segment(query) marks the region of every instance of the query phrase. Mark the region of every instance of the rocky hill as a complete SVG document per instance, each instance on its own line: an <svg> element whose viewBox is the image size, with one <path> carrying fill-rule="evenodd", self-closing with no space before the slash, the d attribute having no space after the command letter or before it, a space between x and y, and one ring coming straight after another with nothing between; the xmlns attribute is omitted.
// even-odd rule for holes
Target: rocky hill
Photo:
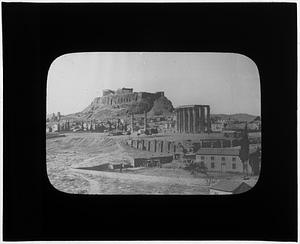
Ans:
<svg viewBox="0 0 300 244"><path fill-rule="evenodd" d="M122 94L119 96L114 94L113 96L109 96L97 97L93 100L91 104L82 111L81 112L64 116L66 120L67 119L94 120L92 119L100 120L119 117L127 117L132 114L143 114L145 110L149 117L159 115L166 115L172 113L174 109L171 101L161 93L139 93L138 98L129 100L123 99L129 97ZM114 101L120 98L120 102L108 102L110 97L114 97Z"/></svg>

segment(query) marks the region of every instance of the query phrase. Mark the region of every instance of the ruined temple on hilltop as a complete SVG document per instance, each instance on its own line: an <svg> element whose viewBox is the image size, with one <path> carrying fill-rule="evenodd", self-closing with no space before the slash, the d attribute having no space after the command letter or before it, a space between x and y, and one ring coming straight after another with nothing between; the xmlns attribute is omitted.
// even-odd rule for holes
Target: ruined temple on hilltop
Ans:
<svg viewBox="0 0 300 244"><path fill-rule="evenodd" d="M120 88L122 89L113 90L107 89L103 90L103 95L100 99L100 103L104 105L110 105L123 104L142 101L142 99L148 98L153 99L153 100L158 98L164 96L164 92L160 91L160 92L153 93L141 92L133 92L133 88Z"/></svg>

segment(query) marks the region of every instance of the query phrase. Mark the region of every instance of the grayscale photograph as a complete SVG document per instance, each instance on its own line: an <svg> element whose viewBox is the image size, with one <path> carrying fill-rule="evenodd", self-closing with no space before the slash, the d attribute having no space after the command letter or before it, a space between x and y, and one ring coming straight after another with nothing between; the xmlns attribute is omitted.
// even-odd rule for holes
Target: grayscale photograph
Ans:
<svg viewBox="0 0 300 244"><path fill-rule="evenodd" d="M49 68L47 80L46 154L47 173L50 184L59 191L72 194L95 194L188 195L218 195L241 194L252 189L259 179L261 164L261 97L259 71L255 63L249 57L236 53L176 52L90 52L65 54L55 59Z"/></svg>

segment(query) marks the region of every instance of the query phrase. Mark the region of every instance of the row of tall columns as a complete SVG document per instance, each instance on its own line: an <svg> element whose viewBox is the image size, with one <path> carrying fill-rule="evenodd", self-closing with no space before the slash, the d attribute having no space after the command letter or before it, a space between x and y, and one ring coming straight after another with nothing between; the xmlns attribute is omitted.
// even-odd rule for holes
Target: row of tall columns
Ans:
<svg viewBox="0 0 300 244"><path fill-rule="evenodd" d="M101 99L102 104L110 105L115 104L129 103L130 102L135 101L137 100L137 96L133 97L133 96L128 97L128 96L124 97L102 97L102 101Z"/></svg>
<svg viewBox="0 0 300 244"><path fill-rule="evenodd" d="M178 108L176 112L177 126L177 132L182 133L193 133L206 132L204 131L210 132L211 130L210 111L210 107L207 105L202 105L204 106L199 105L199 106L188 107L184 108ZM205 114L205 110L206 108L206 112Z"/></svg>

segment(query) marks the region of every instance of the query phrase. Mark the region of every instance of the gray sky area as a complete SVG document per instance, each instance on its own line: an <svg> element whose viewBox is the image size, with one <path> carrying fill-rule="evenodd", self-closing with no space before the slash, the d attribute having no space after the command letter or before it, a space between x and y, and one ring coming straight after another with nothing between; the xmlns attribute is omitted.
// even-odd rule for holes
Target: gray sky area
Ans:
<svg viewBox="0 0 300 244"><path fill-rule="evenodd" d="M174 107L182 105L195 104L210 104L212 113L224 113L228 114L237 113L247 113L260 116L260 85L258 69L254 62L247 57L239 54L227 53L146 53L104 52L102 53L76 53L64 55L57 58L49 68L47 86L47 113L60 112L64 114L79 112L89 105L94 98L102 95L102 89L116 89L124 87L129 87L137 91L153 92L164 91L166 97L172 101Z"/></svg>

